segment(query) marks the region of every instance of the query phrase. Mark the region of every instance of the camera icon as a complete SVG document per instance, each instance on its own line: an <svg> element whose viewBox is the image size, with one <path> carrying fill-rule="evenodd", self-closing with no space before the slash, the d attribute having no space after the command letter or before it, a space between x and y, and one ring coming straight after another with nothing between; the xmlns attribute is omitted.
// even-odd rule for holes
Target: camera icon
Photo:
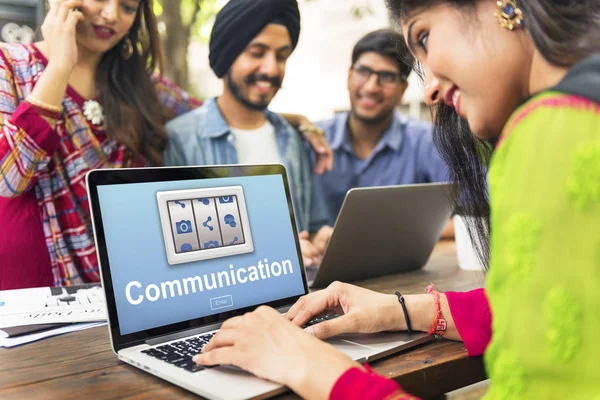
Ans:
<svg viewBox="0 0 600 400"><path fill-rule="evenodd" d="M207 241L209 242L204 242L204 248L214 248L219 247L219 243L216 241Z"/></svg>
<svg viewBox="0 0 600 400"><path fill-rule="evenodd" d="M192 233L193 231L191 220L182 220L178 222L176 222L176 230L177 234L185 234Z"/></svg>

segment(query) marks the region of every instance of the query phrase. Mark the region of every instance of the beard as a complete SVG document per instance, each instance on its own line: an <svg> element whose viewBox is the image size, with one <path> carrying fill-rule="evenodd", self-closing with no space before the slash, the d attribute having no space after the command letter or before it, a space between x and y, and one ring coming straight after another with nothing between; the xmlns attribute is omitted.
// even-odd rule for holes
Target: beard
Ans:
<svg viewBox="0 0 600 400"><path fill-rule="evenodd" d="M268 106L272 98L268 98L268 95L260 95L260 99L256 101L250 100L243 92L241 86L234 81L230 69L227 73L225 79L227 86L237 101L249 109L257 111L264 111ZM244 79L244 84L248 86L260 81L268 82L278 90L281 86L281 79L278 77L271 77L261 74L252 74Z"/></svg>

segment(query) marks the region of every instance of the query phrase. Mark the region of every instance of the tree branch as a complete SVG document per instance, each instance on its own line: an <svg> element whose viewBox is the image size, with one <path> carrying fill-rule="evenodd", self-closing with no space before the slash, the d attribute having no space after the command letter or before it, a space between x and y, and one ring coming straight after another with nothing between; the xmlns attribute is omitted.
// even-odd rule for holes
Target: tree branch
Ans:
<svg viewBox="0 0 600 400"><path fill-rule="evenodd" d="M200 11L201 11L201 6L202 0L195 0L194 5L194 10L193 10L190 22L187 26L186 29L186 33L188 37L189 37L192 28Z"/></svg>

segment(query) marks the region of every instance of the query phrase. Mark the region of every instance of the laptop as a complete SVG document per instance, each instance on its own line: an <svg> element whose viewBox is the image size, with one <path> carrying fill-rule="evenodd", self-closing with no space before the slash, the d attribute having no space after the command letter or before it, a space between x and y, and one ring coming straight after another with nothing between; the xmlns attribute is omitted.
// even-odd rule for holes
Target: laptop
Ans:
<svg viewBox="0 0 600 400"><path fill-rule="evenodd" d="M208 399L234 399L263 398L285 392L286 388L230 366L202 367L194 365L190 357L198 353L226 319L252 310L261 305L268 305L284 313L302 296L309 292L302 260L286 172L282 165L261 165L97 170L87 173L87 182L94 233L106 303L111 347L120 360ZM373 360L430 340L426 334L383 333L374 335L346 335L330 339L330 343L357 361Z"/></svg>
<svg viewBox="0 0 600 400"><path fill-rule="evenodd" d="M310 287L324 287L336 280L348 282L418 269L425 265L440 235L452 212L452 204L449 196L453 183L420 184L350 189L347 193L336 221L333 232L323 257L321 264L318 268L308 267L307 272Z"/></svg>

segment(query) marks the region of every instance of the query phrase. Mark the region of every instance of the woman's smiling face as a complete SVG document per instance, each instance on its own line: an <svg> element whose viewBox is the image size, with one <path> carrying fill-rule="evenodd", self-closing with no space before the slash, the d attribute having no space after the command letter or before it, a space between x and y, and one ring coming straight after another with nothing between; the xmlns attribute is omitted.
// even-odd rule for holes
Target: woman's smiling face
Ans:
<svg viewBox="0 0 600 400"><path fill-rule="evenodd" d="M416 12L401 21L403 33L412 52L425 69L425 102L431 106L444 102L455 109L458 114L467 121L474 134L481 138L490 138L498 136L510 115L528 95L529 76L531 69L531 41L524 29L510 31L502 27L494 15L497 4L493 1L478 1L474 8L458 8L446 2Z"/></svg>

